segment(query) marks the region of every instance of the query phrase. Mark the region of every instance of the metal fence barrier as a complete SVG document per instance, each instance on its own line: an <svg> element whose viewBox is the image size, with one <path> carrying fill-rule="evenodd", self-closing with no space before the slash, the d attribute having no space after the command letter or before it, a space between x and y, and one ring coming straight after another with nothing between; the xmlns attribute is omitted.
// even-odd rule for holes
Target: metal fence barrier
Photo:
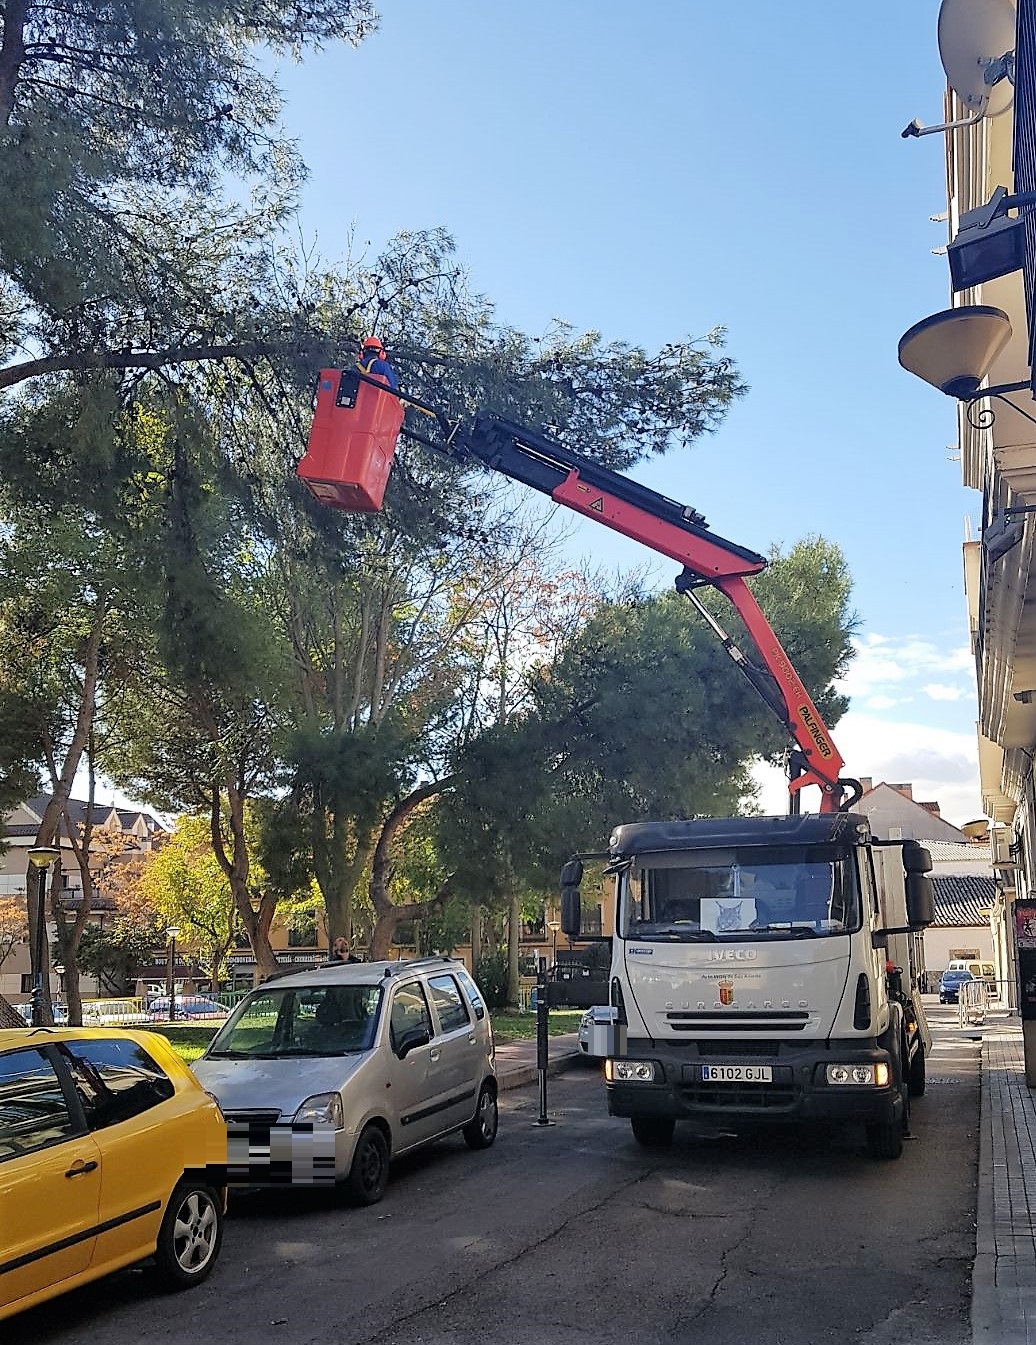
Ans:
<svg viewBox="0 0 1036 1345"><path fill-rule="evenodd" d="M959 1027L964 1028L970 1026L980 1026L984 1024L989 997L989 988L985 980L971 980L961 984L958 993L958 1007Z"/></svg>

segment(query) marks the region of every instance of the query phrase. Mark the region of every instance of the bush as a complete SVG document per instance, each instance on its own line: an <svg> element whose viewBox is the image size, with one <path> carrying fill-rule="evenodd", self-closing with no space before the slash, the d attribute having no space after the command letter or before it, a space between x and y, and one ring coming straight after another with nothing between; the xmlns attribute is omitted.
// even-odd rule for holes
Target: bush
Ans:
<svg viewBox="0 0 1036 1345"><path fill-rule="evenodd" d="M497 1009L507 1007L508 960L506 952L497 952L480 959L475 968L475 978L483 994L490 1009Z"/></svg>

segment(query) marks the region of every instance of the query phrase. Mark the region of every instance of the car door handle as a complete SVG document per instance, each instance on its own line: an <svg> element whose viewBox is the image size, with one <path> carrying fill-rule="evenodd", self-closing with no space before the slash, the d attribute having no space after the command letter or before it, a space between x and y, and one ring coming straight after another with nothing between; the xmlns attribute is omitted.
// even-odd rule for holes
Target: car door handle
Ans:
<svg viewBox="0 0 1036 1345"><path fill-rule="evenodd" d="M439 1060L440 1054L440 1050L436 1048L431 1050L429 1056L430 1060L434 1062Z"/></svg>
<svg viewBox="0 0 1036 1345"><path fill-rule="evenodd" d="M79 1163L68 1169L65 1173L66 1178L72 1178L89 1173L97 1169L98 1165L96 1161L91 1160L84 1163Z"/></svg>

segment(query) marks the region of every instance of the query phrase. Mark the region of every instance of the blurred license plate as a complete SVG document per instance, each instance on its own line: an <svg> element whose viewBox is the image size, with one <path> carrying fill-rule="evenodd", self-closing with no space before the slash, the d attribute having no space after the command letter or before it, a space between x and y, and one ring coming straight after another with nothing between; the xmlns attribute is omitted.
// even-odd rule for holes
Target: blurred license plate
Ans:
<svg viewBox="0 0 1036 1345"><path fill-rule="evenodd" d="M772 1068L768 1066L734 1065L703 1065L702 1070L703 1081L710 1082L765 1083L772 1082Z"/></svg>

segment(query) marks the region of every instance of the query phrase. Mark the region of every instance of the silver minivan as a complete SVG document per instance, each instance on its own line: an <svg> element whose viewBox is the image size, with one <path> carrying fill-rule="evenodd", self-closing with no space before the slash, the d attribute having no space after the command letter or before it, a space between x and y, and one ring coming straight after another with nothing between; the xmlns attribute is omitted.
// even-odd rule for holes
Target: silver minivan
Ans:
<svg viewBox="0 0 1036 1345"><path fill-rule="evenodd" d="M357 1203L372 1204L384 1195L391 1159L458 1130L471 1149L491 1146L498 1130L497 1089L492 1030L484 999L462 962L439 956L419 960L330 965L269 981L242 1000L192 1070L204 1087L217 1099L228 1121L230 1180L247 1184L337 1181Z"/></svg>

